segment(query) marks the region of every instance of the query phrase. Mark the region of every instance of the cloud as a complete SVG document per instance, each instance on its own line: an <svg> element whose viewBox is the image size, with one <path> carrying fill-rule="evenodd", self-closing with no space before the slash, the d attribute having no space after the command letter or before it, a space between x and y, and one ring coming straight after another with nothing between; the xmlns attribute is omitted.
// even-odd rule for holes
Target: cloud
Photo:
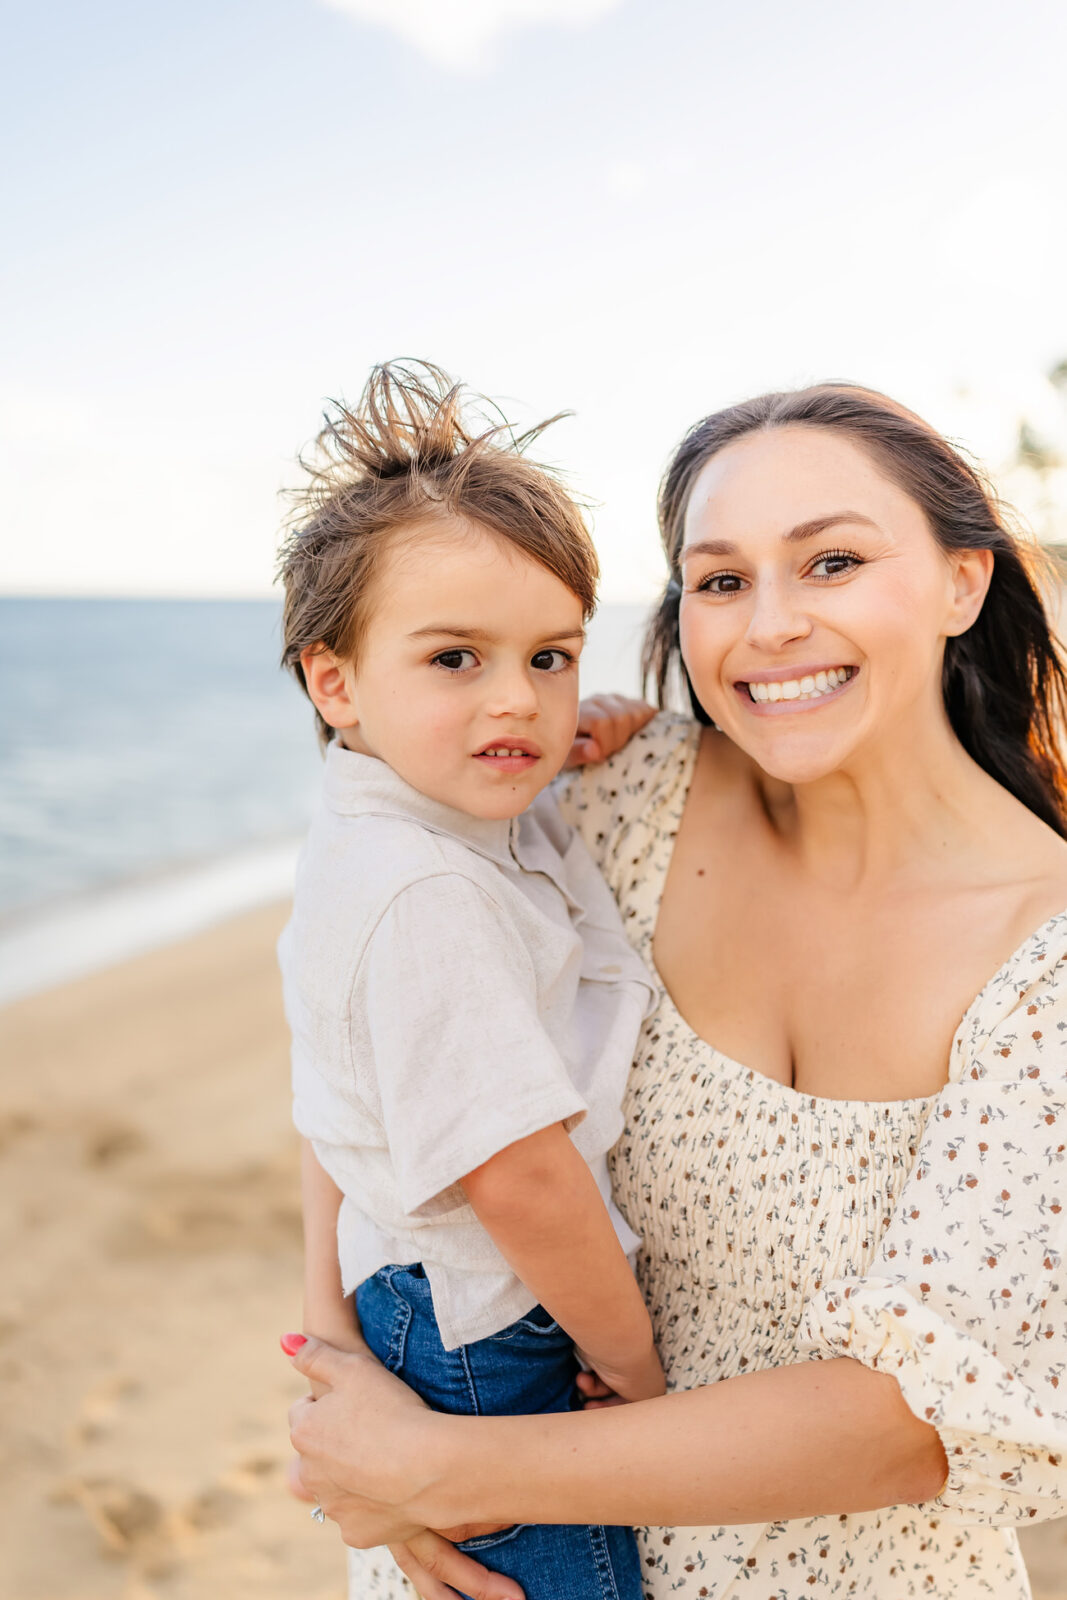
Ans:
<svg viewBox="0 0 1067 1600"><path fill-rule="evenodd" d="M478 71L489 66L492 46L501 35L527 27L547 26L578 27L593 23L620 5L622 0L325 0L326 4L368 24L389 29L438 64L455 71Z"/></svg>

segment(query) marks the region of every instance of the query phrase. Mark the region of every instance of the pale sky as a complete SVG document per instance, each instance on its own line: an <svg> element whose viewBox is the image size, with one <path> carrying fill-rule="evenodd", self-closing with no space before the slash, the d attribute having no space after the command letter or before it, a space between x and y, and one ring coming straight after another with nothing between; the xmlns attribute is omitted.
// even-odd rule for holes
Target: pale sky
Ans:
<svg viewBox="0 0 1067 1600"><path fill-rule="evenodd" d="M283 486L329 395L357 396L371 362L397 355L429 356L524 420L572 407L543 447L594 501L606 600L644 599L660 582L653 499L660 471L683 428L715 407L768 387L845 376L887 389L1000 466L1024 415L1067 456L1067 416L1045 373L1067 354L1067 10L1060 1L895 0L893 5L704 0L181 0L58 1L10 12L0 73L4 142L0 450L4 515L0 589L7 592L254 594L269 590Z"/></svg>

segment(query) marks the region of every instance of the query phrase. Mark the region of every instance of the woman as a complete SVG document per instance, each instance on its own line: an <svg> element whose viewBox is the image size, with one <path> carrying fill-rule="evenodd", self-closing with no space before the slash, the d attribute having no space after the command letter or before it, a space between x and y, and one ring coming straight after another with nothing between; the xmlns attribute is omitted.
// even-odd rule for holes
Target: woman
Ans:
<svg viewBox="0 0 1067 1600"><path fill-rule="evenodd" d="M296 1361L332 1390L293 1409L303 1474L350 1541L364 1545L465 1522L578 1520L653 1523L641 1536L650 1597L981 1595L1020 1600L1029 1592L1012 1525L1067 1511L1067 1308L1062 1166L1067 1147L1067 773L1058 740L1067 682L1026 557L976 473L929 426L881 395L831 384L755 400L705 419L684 440L664 480L659 511L671 579L651 632L647 660L662 694L678 672L697 720L659 717L619 754L569 783L569 804L664 992L639 1046L614 1165L615 1197L645 1245L639 1268L671 1389L689 1391L592 1415L475 1421L428 1415L382 1370L310 1345Z"/></svg>

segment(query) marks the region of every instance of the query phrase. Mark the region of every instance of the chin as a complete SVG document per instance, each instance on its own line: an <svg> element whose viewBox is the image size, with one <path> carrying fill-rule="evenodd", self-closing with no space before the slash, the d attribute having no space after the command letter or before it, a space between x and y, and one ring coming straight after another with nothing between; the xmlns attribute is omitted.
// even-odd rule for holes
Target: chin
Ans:
<svg viewBox="0 0 1067 1600"><path fill-rule="evenodd" d="M819 748L767 748L760 750L750 748L747 752L758 767L769 777L783 783L795 786L813 783L832 775L842 768L844 752L823 746Z"/></svg>

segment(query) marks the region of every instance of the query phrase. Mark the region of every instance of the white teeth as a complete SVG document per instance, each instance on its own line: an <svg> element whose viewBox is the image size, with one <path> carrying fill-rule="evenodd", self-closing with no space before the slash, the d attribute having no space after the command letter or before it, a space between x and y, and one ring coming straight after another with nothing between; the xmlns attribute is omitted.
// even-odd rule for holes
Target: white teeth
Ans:
<svg viewBox="0 0 1067 1600"><path fill-rule="evenodd" d="M501 747L486 749L483 753L488 756L495 757L514 757L527 755L528 752L516 749L509 749Z"/></svg>
<svg viewBox="0 0 1067 1600"><path fill-rule="evenodd" d="M838 687L848 681L853 670L843 667L821 670L813 675L805 675L798 680L763 682L751 682L747 685L751 699L757 703L777 702L781 700L812 699L831 693Z"/></svg>

